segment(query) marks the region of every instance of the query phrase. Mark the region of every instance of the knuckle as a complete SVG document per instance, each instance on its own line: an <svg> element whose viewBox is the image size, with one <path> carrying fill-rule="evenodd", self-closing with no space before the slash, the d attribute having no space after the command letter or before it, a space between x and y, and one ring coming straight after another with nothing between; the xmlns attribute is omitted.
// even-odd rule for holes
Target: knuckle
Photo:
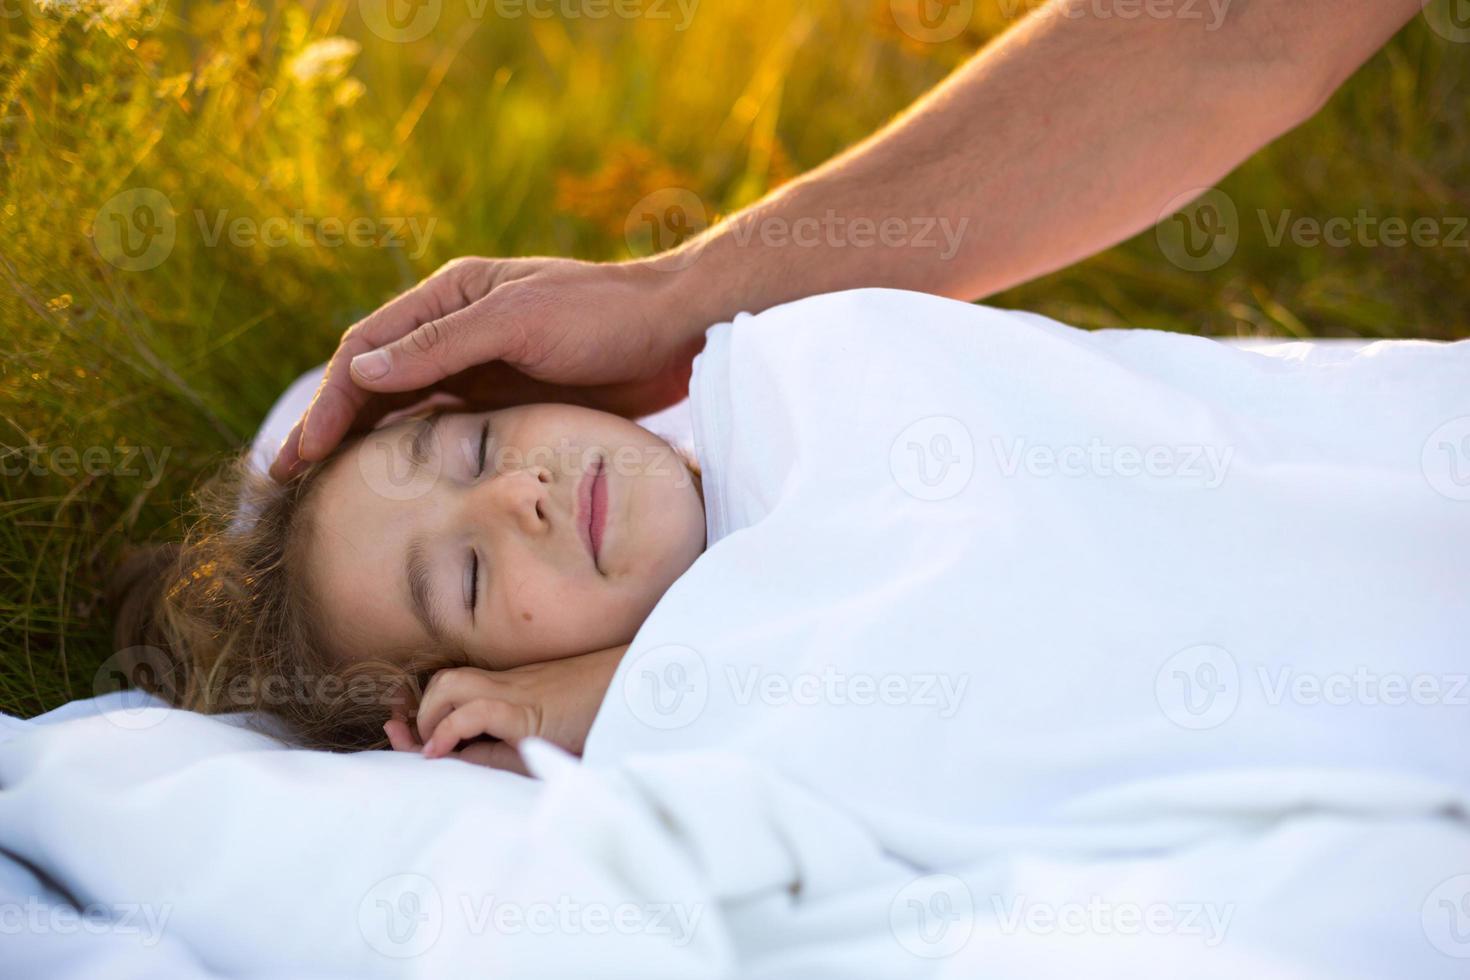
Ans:
<svg viewBox="0 0 1470 980"><path fill-rule="evenodd" d="M424 324L410 334L408 340L408 345L417 355L429 355L442 348L446 342L447 333L441 320L434 320Z"/></svg>
<svg viewBox="0 0 1470 980"><path fill-rule="evenodd" d="M424 689L424 702L441 697L457 684L453 669L443 669L432 675Z"/></svg>
<svg viewBox="0 0 1470 980"><path fill-rule="evenodd" d="M382 341L374 341L375 325L382 319L376 311L374 314L359 320L343 331L338 346L337 355L349 358L378 347Z"/></svg>
<svg viewBox="0 0 1470 980"><path fill-rule="evenodd" d="M473 675L468 668L454 667L441 670L435 676L441 683L445 691L461 691Z"/></svg>
<svg viewBox="0 0 1470 980"><path fill-rule="evenodd" d="M430 278L449 277L460 273L474 260L468 256L458 256L445 262L432 274Z"/></svg>
<svg viewBox="0 0 1470 980"><path fill-rule="evenodd" d="M497 265L495 261L472 256L461 256L447 262L438 269L431 278L449 285L458 297L460 305L468 305L489 291L495 285Z"/></svg>

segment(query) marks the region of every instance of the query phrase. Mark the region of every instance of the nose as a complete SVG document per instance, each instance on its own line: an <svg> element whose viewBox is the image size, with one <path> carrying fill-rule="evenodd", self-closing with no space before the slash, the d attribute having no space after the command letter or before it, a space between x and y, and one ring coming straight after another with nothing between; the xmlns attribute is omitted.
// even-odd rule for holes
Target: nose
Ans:
<svg viewBox="0 0 1470 980"><path fill-rule="evenodd" d="M501 526L513 526L529 536L540 536L550 531L552 515L551 487L553 476L546 466L531 465L513 469L505 469L474 484L466 495L465 501L471 520L482 522L489 521Z"/></svg>

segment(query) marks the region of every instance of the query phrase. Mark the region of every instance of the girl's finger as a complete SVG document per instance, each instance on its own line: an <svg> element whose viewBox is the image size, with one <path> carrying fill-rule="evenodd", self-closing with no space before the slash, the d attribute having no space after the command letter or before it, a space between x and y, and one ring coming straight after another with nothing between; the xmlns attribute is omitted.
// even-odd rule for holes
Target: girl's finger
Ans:
<svg viewBox="0 0 1470 980"><path fill-rule="evenodd" d="M418 735L427 743L442 720L456 709L479 698L492 697L499 690L495 678L487 672L473 668L449 668L436 672L426 687L416 713Z"/></svg>
<svg viewBox="0 0 1470 980"><path fill-rule="evenodd" d="M395 717L384 724L384 731L393 750L405 752L421 752L422 744L414 737L411 729L407 722L401 718Z"/></svg>
<svg viewBox="0 0 1470 980"><path fill-rule="evenodd" d="M462 741L484 735L513 743L535 733L533 712L525 706L512 704L505 701L485 698L473 701L450 712L436 727L432 736L424 743L423 754L427 759L448 755Z"/></svg>

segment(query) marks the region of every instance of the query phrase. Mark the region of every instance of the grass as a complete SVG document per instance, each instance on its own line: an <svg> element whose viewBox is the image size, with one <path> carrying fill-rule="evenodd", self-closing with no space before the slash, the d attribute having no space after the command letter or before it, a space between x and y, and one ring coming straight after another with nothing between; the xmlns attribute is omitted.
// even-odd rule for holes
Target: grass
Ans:
<svg viewBox="0 0 1470 980"><path fill-rule="evenodd" d="M680 30L676 4L670 19L496 17L494 5L449 2L426 38L398 44L363 24L372 2L282 0L267 9L227 0L53 0L47 7L12 0L0 21L0 433L0 711L27 715L92 692L98 665L112 653L99 588L122 543L169 533L187 489L246 440L284 384L329 353L343 327L456 254L560 254L602 259L628 254L623 220L640 197L670 185L694 189L716 214L730 212L873 130L1005 26L1004 2L981 0L968 32L942 45L917 44L895 29L887 0L812 0L791 4L709 2ZM1308 125L1255 157L1221 185L1242 214L1239 249L1221 268L1191 273L1169 262L1152 232L1067 271L991 299L1087 326L1135 325L1213 334L1467 337L1467 248L1272 244L1269 232L1281 216L1435 218L1442 234L1470 210L1470 58L1417 18ZM403 226L401 245L366 239L334 245L331 220L366 219L374 235ZM119 252L116 220L138 214L157 252ZM282 243L258 240L269 227L285 231Z"/></svg>

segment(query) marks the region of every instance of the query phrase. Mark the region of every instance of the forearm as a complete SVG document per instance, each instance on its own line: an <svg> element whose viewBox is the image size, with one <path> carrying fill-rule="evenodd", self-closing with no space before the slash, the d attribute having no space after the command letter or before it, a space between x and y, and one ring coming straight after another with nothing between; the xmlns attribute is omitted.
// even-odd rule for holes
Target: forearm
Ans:
<svg viewBox="0 0 1470 980"><path fill-rule="evenodd" d="M1096 0L1069 1L1043 9L999 39L882 132L719 225L672 258L673 275L688 286L683 300L705 324L812 294L857 286L893 286L967 299L978 298L1079 261L1150 226L1179 193L1213 184L1251 153L1314 113L1329 94L1418 10L1418 0L1263 0L1226 4L1219 24L1209 5L1200 3L1201 19L1096 17Z"/></svg>

